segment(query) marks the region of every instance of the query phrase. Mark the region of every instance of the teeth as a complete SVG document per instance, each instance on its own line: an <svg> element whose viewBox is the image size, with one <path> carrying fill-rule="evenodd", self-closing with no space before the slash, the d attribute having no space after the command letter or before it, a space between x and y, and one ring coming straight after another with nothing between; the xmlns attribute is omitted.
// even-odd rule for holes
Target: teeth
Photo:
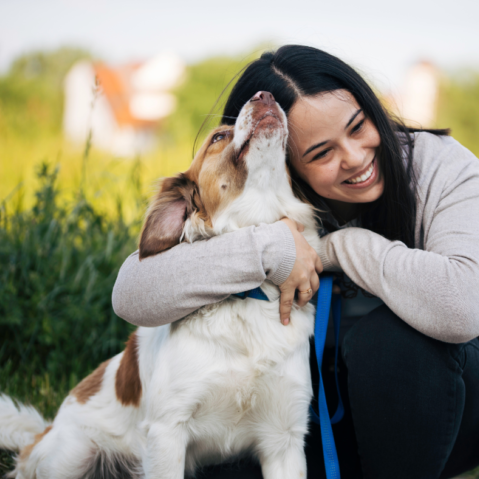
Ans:
<svg viewBox="0 0 479 479"><path fill-rule="evenodd" d="M366 181L371 175L374 169L374 163L373 161L367 171L360 176L346 181L346 183L353 184L354 184Z"/></svg>

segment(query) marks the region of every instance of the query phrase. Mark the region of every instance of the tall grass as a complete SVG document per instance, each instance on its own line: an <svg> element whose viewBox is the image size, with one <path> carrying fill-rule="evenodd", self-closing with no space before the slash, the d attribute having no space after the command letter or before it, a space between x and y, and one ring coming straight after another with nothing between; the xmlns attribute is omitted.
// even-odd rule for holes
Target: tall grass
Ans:
<svg viewBox="0 0 479 479"><path fill-rule="evenodd" d="M8 197L9 201L19 205L21 209L31 209L36 201L35 193L41 184L35 170L37 165L46 159L60 166L57 175L58 195L59 201L75 202L78 189L83 185L84 193L89 199L89 203L101 214L116 215L120 198L124 219L129 222L141 215L137 207L137 196L151 197L154 187L154 181L161 177L170 176L187 169L191 162L191 150L193 138L180 144L162 145L155 150L141 157L133 159L118 158L109 153L96 149L94 142L86 162L82 158L83 147L73 145L58 135L45 135L37 140L6 135L0 131L0 201ZM20 183L24 188L18 189Z"/></svg>
<svg viewBox="0 0 479 479"><path fill-rule="evenodd" d="M24 210L12 200L3 201L0 210L0 325L2 341L0 345L0 390L25 401L34 403L47 417L52 415L66 392L102 361L121 351L131 326L115 315L111 306L111 293L119 268L126 257L135 250L139 221L124 221L122 200L118 198L116 215L99 212L80 189L73 200L67 202L59 196L58 169L44 163L36 169L39 183L33 208ZM145 199L140 194L137 198L138 211L144 209Z"/></svg>

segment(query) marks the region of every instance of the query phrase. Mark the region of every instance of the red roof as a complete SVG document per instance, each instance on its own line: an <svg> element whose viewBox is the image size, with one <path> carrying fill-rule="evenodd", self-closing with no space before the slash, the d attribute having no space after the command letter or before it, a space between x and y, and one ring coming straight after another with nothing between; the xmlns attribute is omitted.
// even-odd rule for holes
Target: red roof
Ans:
<svg viewBox="0 0 479 479"><path fill-rule="evenodd" d="M145 120L136 118L132 113L130 109L130 99L132 94L129 80L131 75L141 64L137 63L127 65L123 67L115 69L100 63L95 63L93 67L103 93L107 99L111 107L118 125L123 126L132 126L136 128L150 128L157 125L158 121Z"/></svg>

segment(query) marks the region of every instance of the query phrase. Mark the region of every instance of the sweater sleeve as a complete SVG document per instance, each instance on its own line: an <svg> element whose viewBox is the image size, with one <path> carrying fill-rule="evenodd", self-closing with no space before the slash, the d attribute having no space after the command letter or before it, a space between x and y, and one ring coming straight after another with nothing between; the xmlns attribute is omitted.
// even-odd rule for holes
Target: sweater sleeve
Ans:
<svg viewBox="0 0 479 479"><path fill-rule="evenodd" d="M113 290L112 299L113 309L118 316L133 324L141 326L157 326L175 321L184 317L202 306L220 301L232 294L250 290L260 286L266 278L278 285L285 281L293 268L296 256L294 239L288 227L282 222L245 228L206 240L193 243L182 243L171 249L160 254L139 261L138 250L129 256L121 267Z"/></svg>
<svg viewBox="0 0 479 479"><path fill-rule="evenodd" d="M319 255L326 270L342 270L359 286L382 299L403 320L422 333L442 341L453 343L467 342L479 335L479 160L452 138L438 138L422 133L416 144L414 157L418 167L418 194L416 240L424 249L411 249L401 242L388 240L368 230L359 228L349 228L332 233L322 239Z"/></svg>

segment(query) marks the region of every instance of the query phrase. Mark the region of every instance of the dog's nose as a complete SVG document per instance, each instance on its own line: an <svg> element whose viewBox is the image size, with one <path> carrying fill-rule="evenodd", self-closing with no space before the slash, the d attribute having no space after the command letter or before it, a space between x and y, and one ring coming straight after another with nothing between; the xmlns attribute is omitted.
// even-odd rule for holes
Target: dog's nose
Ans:
<svg viewBox="0 0 479 479"><path fill-rule="evenodd" d="M250 100L251 102L258 101L267 105L272 105L276 102L273 96L270 92L264 91L258 91Z"/></svg>

